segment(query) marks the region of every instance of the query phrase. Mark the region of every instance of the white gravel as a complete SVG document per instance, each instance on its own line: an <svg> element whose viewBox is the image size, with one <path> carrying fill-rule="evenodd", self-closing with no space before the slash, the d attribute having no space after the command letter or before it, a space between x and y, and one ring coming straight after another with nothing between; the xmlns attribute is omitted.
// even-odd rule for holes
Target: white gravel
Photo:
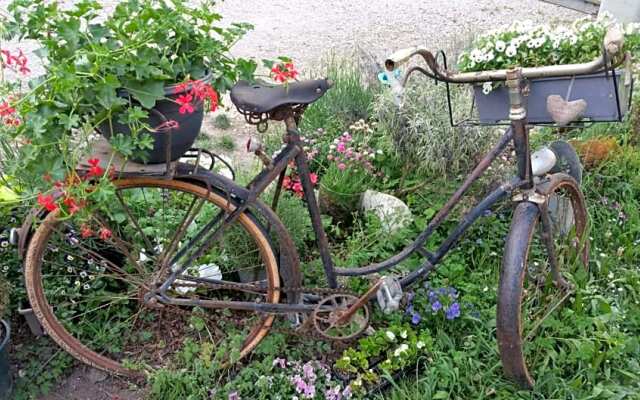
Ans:
<svg viewBox="0 0 640 400"><path fill-rule="evenodd" d="M256 27L234 47L234 55L259 59L287 55L291 57L301 66L309 67L323 55L332 50L338 53L349 52L359 46L380 59L396 49L418 44L437 49L445 43L491 27L497 24L505 24L520 19L530 19L541 22L563 21L576 18L582 14L536 0L299 0L229 0L217 6L226 21L249 22ZM101 1L109 12L118 1ZM0 0L0 12L5 12L10 0ZM34 50L31 44L26 50ZM8 44L13 49L16 44ZM73 2L63 1L67 5Z"/></svg>

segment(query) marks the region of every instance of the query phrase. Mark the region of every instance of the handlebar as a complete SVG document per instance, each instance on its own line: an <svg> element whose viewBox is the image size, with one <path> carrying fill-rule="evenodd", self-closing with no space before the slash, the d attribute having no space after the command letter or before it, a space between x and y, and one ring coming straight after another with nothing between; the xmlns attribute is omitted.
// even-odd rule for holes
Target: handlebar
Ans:
<svg viewBox="0 0 640 400"><path fill-rule="evenodd" d="M388 71L392 71L408 61L414 56L419 55L424 59L430 71L418 66L414 66L408 70L401 84L404 86L412 72L420 72L436 80L454 83L481 83L491 81L506 81L508 69L460 73L441 68L432 52L423 47L413 47L397 51L385 60L385 67ZM624 34L617 26L609 29L604 38L604 50L602 55L590 62L584 63L549 66L522 68L522 78L531 78L557 77L575 75L581 75L599 72L611 65L609 60L613 60L621 54L624 42Z"/></svg>

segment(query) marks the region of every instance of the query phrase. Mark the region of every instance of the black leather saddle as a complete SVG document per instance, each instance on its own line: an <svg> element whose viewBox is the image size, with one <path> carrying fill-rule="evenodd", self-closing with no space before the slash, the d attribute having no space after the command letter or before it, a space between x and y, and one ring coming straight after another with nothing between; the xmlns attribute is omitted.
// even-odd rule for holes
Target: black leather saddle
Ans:
<svg viewBox="0 0 640 400"><path fill-rule="evenodd" d="M307 105L312 103L324 95L331 85L327 79L320 79L297 82L293 82L286 85L271 85L259 83L250 83L246 81L239 81L231 90L230 94L231 100L238 109L243 112L254 113L268 113L280 107L284 106Z"/></svg>

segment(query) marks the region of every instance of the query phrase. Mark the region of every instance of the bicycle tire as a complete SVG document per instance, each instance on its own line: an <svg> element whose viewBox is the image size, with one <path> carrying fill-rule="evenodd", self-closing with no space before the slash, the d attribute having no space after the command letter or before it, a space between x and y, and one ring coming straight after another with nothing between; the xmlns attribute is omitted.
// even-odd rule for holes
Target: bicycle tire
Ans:
<svg viewBox="0 0 640 400"><path fill-rule="evenodd" d="M576 272L580 263L588 272L589 247L587 227L587 212L584 198L575 179L566 174L558 173L551 176L548 182L540 186L545 194L551 196L566 193L569 197L574 227L553 240L555 254L562 254L568 260L567 267L559 266L561 276L556 281L550 266L543 261L548 255L542 239L536 240L535 235L536 228L541 225L542 211L551 212L546 208L530 202L521 202L515 209L510 230L506 240L498 290L497 329L498 346L505 375L524 388L529 389L533 388L535 383L529 368L536 361L527 358L528 350L533 351L533 334L544 327L545 320L554 312L560 310L570 293L561 283L566 283L567 272ZM532 269L539 271L537 277L531 276ZM550 300L560 298L555 304ZM535 316L540 316L538 320L532 320ZM554 231L561 231L554 226Z"/></svg>
<svg viewBox="0 0 640 400"><path fill-rule="evenodd" d="M71 333L69 321L61 321L54 308L47 297L47 291L56 290L48 276L43 275L43 266L46 254L53 253L52 237L61 231L55 229L62 224L57 210L48 214L34 232L26 252L25 265L25 279L28 297L36 315L50 337L59 345L77 359L96 368L115 374L133 376L142 376L140 365L144 365L143 369L154 368L155 364L148 364L146 360L130 360L114 356L104 349L99 349L87 344L87 338L77 338L81 334ZM214 190L209 190L201 185L179 180L169 180L158 178L139 177L119 180L114 182L118 190L139 189L154 188L167 191L184 193L193 195L194 199L204 199L202 204L208 204L228 212L234 210L237 203ZM278 303L281 297L277 255L264 228L250 212L244 212L239 216L237 224L256 243L265 271L264 280L267 284L264 301L270 303ZM252 313L257 320L250 328L244 327L249 333L245 336L239 349L238 358L242 358L251 352L267 334L275 317L271 315ZM120 281L131 281L118 272L119 276L112 279L115 283L125 285ZM55 243L59 248L54 253L59 253L66 239ZM95 258L94 251L90 249L85 252ZM104 276L96 274L96 280L105 279ZM58 267L51 261L51 271ZM72 233L73 228L63 228ZM238 276L240 271L231 271ZM132 295L129 288L126 296ZM157 216L154 210L152 220ZM140 255L138 264L142 263ZM127 296L126 301L132 301Z"/></svg>

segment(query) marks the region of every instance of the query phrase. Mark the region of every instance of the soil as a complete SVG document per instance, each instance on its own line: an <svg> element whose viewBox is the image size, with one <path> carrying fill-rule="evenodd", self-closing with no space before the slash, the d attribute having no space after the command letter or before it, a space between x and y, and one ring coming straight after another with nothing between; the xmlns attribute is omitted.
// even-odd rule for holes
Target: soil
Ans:
<svg viewBox="0 0 640 400"><path fill-rule="evenodd" d="M322 57L332 53L351 55L364 52L371 61L370 70L375 72L380 66L373 60L383 60L385 56L400 48L425 44L430 48L448 47L450 43L463 40L473 32L487 29L499 22L508 23L515 20L528 19L544 22L573 19L583 15L537 0L440 0L422 1L410 0L353 0L349 1L329 0L321 2L307 0L294 2L283 0L244 0L224 2L220 7L220 11L227 21L243 21L253 23L256 28L236 45L233 51L236 56L253 57L257 60L285 55L292 57L300 70L306 71L305 76L315 76L312 68ZM109 377L98 371L80 365L75 367L67 378L42 400L65 399L89 399L93 400L142 399L144 393L118 378ZM232 160L235 166L245 170L256 163L253 156L243 151L248 136L255 132L255 128L247 126L234 109L221 110L231 116L231 127L224 130L214 128L212 115L205 122L204 133L212 138L212 142L224 135L232 137L235 144L233 151L214 150ZM37 64L33 51L37 46L21 44L32 62L30 68L36 73L43 70ZM0 12L5 12L10 0L0 0ZM110 11L118 1L102 1ZM16 43L3 43L3 48L16 49ZM70 4L68 0L59 3Z"/></svg>

